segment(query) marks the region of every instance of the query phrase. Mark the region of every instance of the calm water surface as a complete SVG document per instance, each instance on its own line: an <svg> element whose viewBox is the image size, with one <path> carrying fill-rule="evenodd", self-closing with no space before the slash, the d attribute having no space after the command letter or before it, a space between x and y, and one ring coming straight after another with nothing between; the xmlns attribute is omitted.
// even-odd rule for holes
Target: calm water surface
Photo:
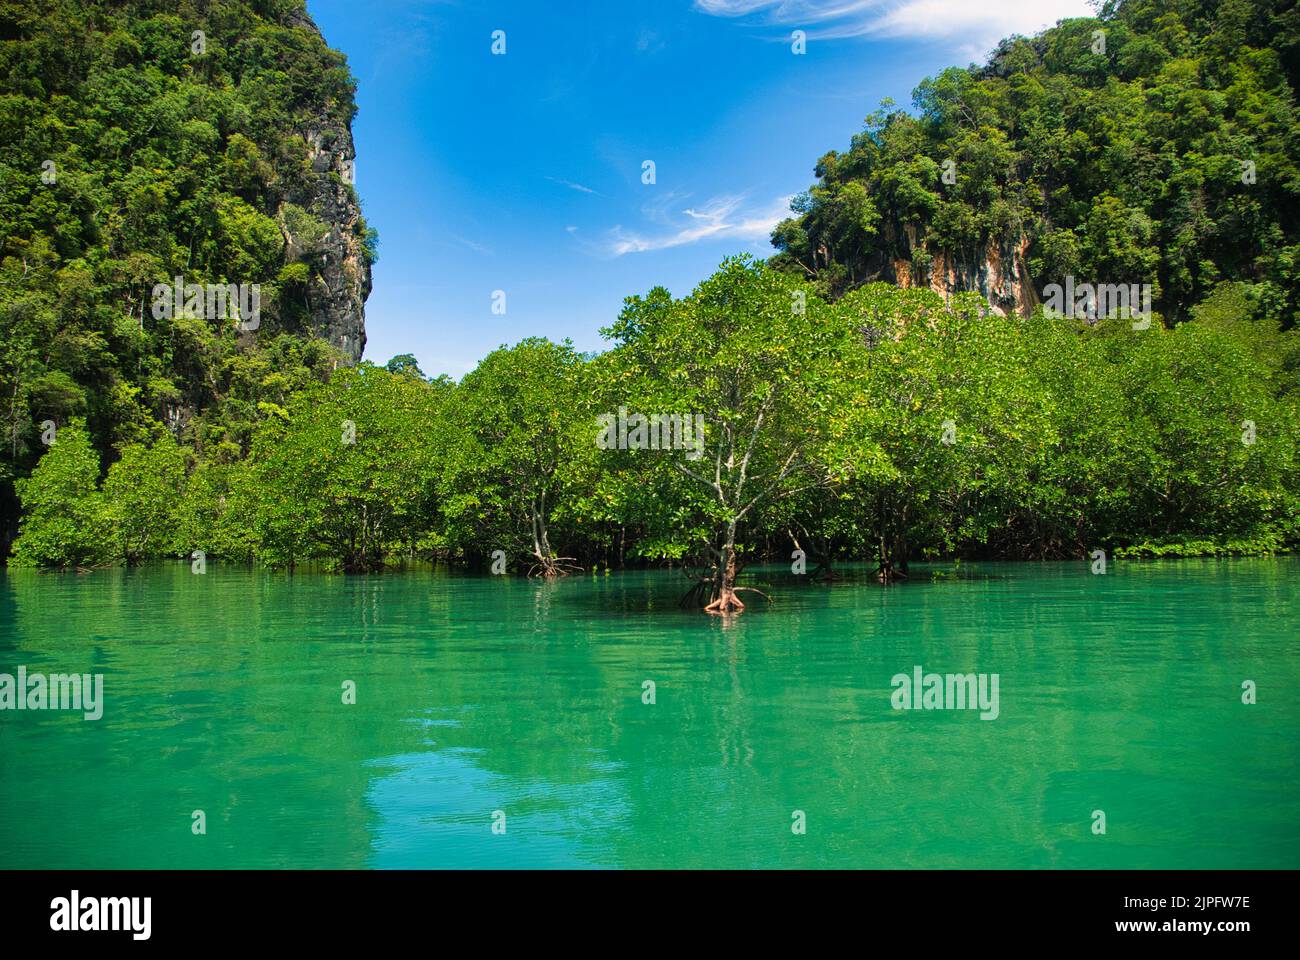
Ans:
<svg viewBox="0 0 1300 960"><path fill-rule="evenodd" d="M801 584L780 569L761 573L779 602L729 621L677 610L681 574L632 572L549 584L424 570L371 577L273 574L211 564L197 577L186 564L79 576L0 572L0 672L102 672L107 707L97 723L59 712L0 711L0 867L98 868L119 867L1300 867L1300 560L1114 563L1106 576L1090 576L1087 564L939 566L890 591L870 584L860 568L832 587ZM890 678L919 664L939 672L999 673L1000 717L982 722L974 711L892 711ZM1258 704L1241 704L1241 682L1258 683ZM1093 836L1091 812L1105 810L1107 835ZM191 813L206 811L207 835L192 834ZM793 810L805 811L807 835L791 833ZM644 680L656 681L656 704L641 703ZM342 704L341 685L356 682L357 704ZM506 813L505 835L490 830L496 810Z"/></svg>

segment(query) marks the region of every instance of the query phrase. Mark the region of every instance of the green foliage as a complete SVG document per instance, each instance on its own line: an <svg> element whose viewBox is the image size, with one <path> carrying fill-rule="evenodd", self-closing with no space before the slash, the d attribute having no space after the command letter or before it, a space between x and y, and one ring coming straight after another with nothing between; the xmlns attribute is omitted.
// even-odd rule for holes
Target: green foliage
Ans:
<svg viewBox="0 0 1300 960"><path fill-rule="evenodd" d="M616 342L610 362L615 372L610 398L634 413L703 416L705 456L690 457L690 452L605 451L605 459L624 476L619 502L647 531L638 551L651 556L679 557L699 553L703 544L727 559L736 545L736 529L762 506L829 482L820 456L835 397L835 340L824 316L826 305L795 281L742 257L731 259L687 297L674 301L663 288L627 300L619 320L604 333Z"/></svg>
<svg viewBox="0 0 1300 960"><path fill-rule="evenodd" d="M1300 25L1288 0L1129 0L1106 4L1097 19L1070 19L1034 38L1005 39L984 67L951 68L921 83L914 92L914 116L885 108L871 116L846 153L830 152L816 164L817 183L793 206L796 216L775 228L773 266L809 278L825 296L836 297L855 286L883 277L924 286L955 262L973 265L994 257L1016 257L1036 292L1070 274L1099 283L1152 283L1159 312L1178 323L1222 281L1241 281L1264 316L1290 327L1300 306L1300 133L1294 89L1300 74ZM1093 53L1093 32L1105 29L1105 53ZM1254 183L1243 182L1245 161L1254 163ZM942 166L950 161L953 178L945 183Z"/></svg>
<svg viewBox="0 0 1300 960"><path fill-rule="evenodd" d="M1295 333L1280 335L1274 323L1245 319L1229 324L1196 319L1171 330L1132 331L1127 323L1106 324L1080 333L1057 322L1036 317L1034 370L1055 397L1059 440L1042 480L1017 511L1019 550L1035 539L1078 549L1085 543L1121 545L1137 541L1254 540L1266 544L1274 534L1293 541L1296 504L1297 423L1295 402L1279 364L1260 353L1266 344L1294 344Z"/></svg>
<svg viewBox="0 0 1300 960"><path fill-rule="evenodd" d="M178 552L188 555L200 549L207 555L235 561L250 562L256 558L257 543L253 520L253 512L256 505L248 479L252 473L252 465L247 461L231 462L200 462L189 476L184 495L176 510L173 543Z"/></svg>
<svg viewBox="0 0 1300 960"><path fill-rule="evenodd" d="M354 572L381 568L392 545L411 544L429 516L435 475L434 434L445 386L391 373L368 363L337 371L328 384L311 388L295 395L284 415L266 419L256 431L249 471L240 488L260 559L274 565L291 566L310 559L324 559Z"/></svg>
<svg viewBox="0 0 1300 960"><path fill-rule="evenodd" d="M423 379L424 375L419 366L417 359L411 354L401 354L390 359L384 368L390 373L407 375Z"/></svg>
<svg viewBox="0 0 1300 960"><path fill-rule="evenodd" d="M185 544L175 544L176 520L186 485L186 456L170 435L164 434L151 445L133 444L124 449L120 459L111 466L103 484L105 514L112 531L112 547L114 556L132 564L185 550Z"/></svg>
<svg viewBox="0 0 1300 960"><path fill-rule="evenodd" d="M0 394L7 398L2 420L12 441L0 447L0 553L12 537L16 521L7 487L30 471L39 453L35 424L83 417L101 457L152 438L162 426L205 457L216 444L225 458L244 455L262 403L284 404L282 385L300 389L303 362L320 378L330 368L319 347L284 347L281 334L300 342L314 331L307 296L321 269L316 248L328 228L323 211L310 209L319 175L307 164L309 134L346 127L354 112L354 84L341 54L330 49L306 17L303 0L179 0L0 0ZM152 286L178 275L188 282L261 284L262 316L258 336L242 338L221 319L155 318L152 309ZM203 54L192 49L196 29L207 37ZM376 243L362 222L366 250ZM248 380L254 367L264 382Z"/></svg>
<svg viewBox="0 0 1300 960"><path fill-rule="evenodd" d="M910 543L938 552L985 547L1007 522L1007 508L1031 496L1032 481L1048 459L1056 438L1052 399L1034 375L1030 363L1034 347L1022 320L991 314L979 296L965 293L946 305L936 292L875 284L852 292L837 304L843 330L864 319L877 346L858 335L845 350L843 376L847 385L837 414L838 442L829 467L853 494L849 503L866 505L863 519L876 552L905 564Z"/></svg>
<svg viewBox="0 0 1300 960"><path fill-rule="evenodd" d="M300 197L311 175L303 130L351 119L354 89L344 64L302 20L301 0L187 2L0 1L0 393L7 400L0 480L24 512L13 563L52 568L140 562L202 550L214 559L372 571L408 558L482 560L498 549L542 574L631 560L704 564L729 589L745 560L781 556L797 541L821 561L870 557L892 581L917 557L1076 557L1101 546L1123 557L1274 552L1300 545L1300 332L1294 331L1300 239L1294 85L1300 65L1296 18L1271 0L1134 0L1032 37L1007 40L984 68L947 70L917 87L914 117L882 108L846 151L821 158L815 185L773 235L780 252L768 265L734 257L684 298L660 288L629 298L596 357L538 338L495 350L459 383L426 377L412 354L352 368L300 325L329 224ZM942 297L927 284L938 257L953 266L1007 242L1035 279L1093 275L1109 282L1154 282L1166 326L997 314L978 293ZM152 284L182 271L194 280L261 280L271 309L254 342L240 342L230 325L149 310ZM701 448L620 449L608 432L618 415L702 418ZM364 259L374 260L375 234L357 219ZM190 54L194 23L207 31L207 53ZM1240 159L1256 160L1258 183L1240 183ZM60 425L53 448L39 442L42 420ZM1107 53L1091 52L1092 30L1107 29ZM870 281L891 271L911 281L898 287ZM54 160L58 183L41 183L43 160ZM956 162L956 183L943 182L944 161Z"/></svg>
<svg viewBox="0 0 1300 960"><path fill-rule="evenodd" d="M527 554L544 566L555 560L551 537L571 518L572 497L595 448L592 410L582 390L583 359L568 345L535 338L490 353L458 386L448 409L438 493L449 538L476 559L499 548L509 555Z"/></svg>
<svg viewBox="0 0 1300 960"><path fill-rule="evenodd" d="M97 488L100 468L97 456L91 445L83 422L75 421L61 429L29 478L18 481L17 488L24 514L20 535L15 544L12 563L17 566L61 568L98 566L109 560L109 523L105 515L103 500Z"/></svg>
<svg viewBox="0 0 1300 960"><path fill-rule="evenodd" d="M483 560L495 549L544 573L640 557L731 569L797 542L818 562L871 557L888 580L907 574L909 560L924 557L1076 557L1100 546L1121 557L1293 550L1300 541L1300 395L1296 387L1297 333L1254 315L1248 288L1223 285L1175 329L994 314L975 293L946 300L930 290L869 284L830 304L799 280L739 257L680 300L660 288L630 299L608 334L613 349L592 358L539 338L495 351L459 383L423 378L411 356L317 375L309 344L282 342L275 360L246 356L229 373L225 420L244 423L248 437L233 435L206 412L190 428L199 445L182 449L167 431L125 445L98 490L99 462L81 426L66 426L29 481L19 482L26 516L16 562L53 567L147 560L202 549L211 557L289 567L317 561L348 571L371 571L413 556ZM617 412L702 417L701 448L622 449L603 441Z"/></svg>

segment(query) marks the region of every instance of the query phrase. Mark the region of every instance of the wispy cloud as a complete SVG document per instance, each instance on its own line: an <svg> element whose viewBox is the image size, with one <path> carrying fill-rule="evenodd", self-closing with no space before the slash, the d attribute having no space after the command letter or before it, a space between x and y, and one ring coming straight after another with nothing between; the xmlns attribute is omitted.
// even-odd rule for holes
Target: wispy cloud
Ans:
<svg viewBox="0 0 1300 960"><path fill-rule="evenodd" d="M866 36L961 40L965 46L989 45L1012 33L1032 34L1065 18L1095 15L1087 0L999 0L995 3L981 3L970 0L695 0L695 9L708 15L736 18L751 17L767 24L806 29L810 38L829 39Z"/></svg>
<svg viewBox="0 0 1300 960"><path fill-rule="evenodd" d="M452 235L449 239L455 243L468 249L476 253L489 256L494 256L495 254L491 248L464 237Z"/></svg>
<svg viewBox="0 0 1300 960"><path fill-rule="evenodd" d="M588 194L599 195L597 191L582 184L574 182L565 179L549 176L545 176L547 180L576 191Z"/></svg>
<svg viewBox="0 0 1300 960"><path fill-rule="evenodd" d="M657 52L665 47L665 42L657 31L643 27L639 30L636 42L637 53L652 54Z"/></svg>
<svg viewBox="0 0 1300 960"><path fill-rule="evenodd" d="M630 231L619 225L610 230L606 253L615 256L674 248L709 240L734 239L745 241L766 240L777 223L789 216L790 196L779 198L765 207L757 209L747 204L744 196L719 196L702 205L687 207L668 214L663 203L643 211L649 219L663 225L653 233Z"/></svg>

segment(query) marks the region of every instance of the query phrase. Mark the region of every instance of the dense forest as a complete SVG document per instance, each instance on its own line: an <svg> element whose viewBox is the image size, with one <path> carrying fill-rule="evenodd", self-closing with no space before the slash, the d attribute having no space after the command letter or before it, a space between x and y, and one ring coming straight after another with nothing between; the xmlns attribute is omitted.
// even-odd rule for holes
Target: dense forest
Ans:
<svg viewBox="0 0 1300 960"><path fill-rule="evenodd" d="M1300 542L1300 335L1295 329L1298 160L1294 93L1300 20L1273 0L1138 0L1000 46L986 66L947 72L918 86L914 113L874 113L848 153L823 157L815 185L776 232L770 262L733 257L685 297L658 288L628 298L596 355L537 338L495 351L459 382L425 376L411 356L361 364L317 322L304 287L324 268L301 238L340 229L311 205L311 160L302 129L318 111L345 128L354 106L347 66L302 24L300 2L182 4L50 2L58 18L0 0L0 206L0 384L14 429L2 479L22 513L10 564L62 569L185 557L364 572L411 560L444 559L550 577L638 563L675 563L691 576L690 602L724 613L746 605L745 564L804 554L810 579L833 580L837 562L869 560L883 584L907 580L913 561L948 558L1079 558L1094 550L1132 557L1289 551ZM147 308L148 290L183 270L214 281L260 281L269 313L258 330L184 313L160 321ZM1144 325L1127 313L1063 318L1040 309L1041 290L1066 276L1155 286L1156 314ZM358 215L345 228L372 258L375 239ZM190 57L193 23L207 24L207 59ZM54 190L39 177L48 156L61 172Z"/></svg>
<svg viewBox="0 0 1300 960"><path fill-rule="evenodd" d="M981 289L994 305L1029 312L1045 287L1069 275L1092 282L1152 285L1156 307L1169 322L1180 322L1223 281L1241 281L1260 315L1290 326L1300 303L1300 131L1293 92L1300 77L1300 8L1287 0L1109 0L1099 20L1068 20L1036 37L1005 39L982 68L952 68L922 82L914 92L914 115L883 106L844 152L829 151L816 165L817 184L794 201L797 215L775 230L773 265L806 277L826 296L878 279L939 289Z"/></svg>
<svg viewBox="0 0 1300 960"><path fill-rule="evenodd" d="M256 425L297 391L360 353L364 336L350 330L346 300L364 301L375 243L349 182L354 83L342 55L330 49L304 15L302 0L130 0L0 0L0 393L6 437L0 445L0 547L9 544L17 521L14 481L26 475L44 451L42 424L84 419L102 462L114 462L127 446L168 438L182 441L191 457L213 466L241 460L249 454ZM260 325L254 334L221 317L155 315L151 291L179 275L188 283L241 283L260 286Z"/></svg>

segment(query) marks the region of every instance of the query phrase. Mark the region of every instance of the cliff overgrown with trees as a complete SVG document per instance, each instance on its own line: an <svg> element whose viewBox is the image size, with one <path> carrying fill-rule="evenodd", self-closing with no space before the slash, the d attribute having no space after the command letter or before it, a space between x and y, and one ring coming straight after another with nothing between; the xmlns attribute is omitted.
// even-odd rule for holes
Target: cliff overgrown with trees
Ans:
<svg viewBox="0 0 1300 960"><path fill-rule="evenodd" d="M805 550L816 576L832 578L837 561L868 559L886 584L907 578L914 560L955 557L1068 558L1099 549L1126 556L1262 553L1294 549L1300 540L1300 341L1294 328L1296 223L1295 18L1272 3L1136 0L1095 20L1069 21L1037 38L1006 41L985 69L948 72L918 88L918 116L875 116L848 155L825 158L798 218L780 226L771 263L734 258L681 299L660 288L629 298L597 355L537 338L495 351L460 382L425 377L411 357L347 366L334 346L293 326L292 289L304 267L275 217L303 153L291 127L316 111L347 119L352 95L342 62L289 22L296 3L205 5L248 12L262 45L302 44L319 59L271 81L246 64L236 87L201 83L186 56L149 97L175 152L130 139L109 159L83 145L109 136L109 124L61 132L56 116L93 107L54 100L35 128L16 120L38 97L0 98L0 124L29 138L24 164L58 144L76 191L47 192L4 150L0 199L23 226L3 239L4 395L15 400L13 457L6 463L24 514L13 563L57 569L185 556L366 572L411 559L448 559L549 576L633 563L675 562L694 576L689 598L720 613L744 608L744 565ZM1023 230L1027 284L1064 272L1160 285L1149 326L1127 315L1061 318L1034 307L999 310L979 283L931 289L925 270ZM251 336L185 318L159 325L141 306L147 285L181 267L229 279L239 256L259 265L280 313ZM100 36L93 63L170 51L175 26L162 13ZM0 0L0 36L8 45L27 14ZM867 283L895 253L922 273ZM103 66L112 84L130 90L140 68ZM243 38L222 55L244 65L258 48ZM56 421L57 440L40 459L39 422ZM54 62L84 48L84 29L64 38ZM1241 183L1239 158L1255 157L1258 181ZM942 182L944 156L957 157L955 191ZM10 89L32 66L0 65ZM1107 55L1090 53L1095 30L1106 29ZM188 129L208 146L175 147ZM86 76L80 61L51 75ZM167 416L186 397L193 415Z"/></svg>
<svg viewBox="0 0 1300 960"><path fill-rule="evenodd" d="M297 0L34 0L0 0L0 422L0 546L8 545L17 525L13 481L27 474L44 450L41 423L84 418L99 457L111 463L126 446L174 437L205 463L223 464L247 456L256 426L308 383L323 380L336 364L357 360L365 341L362 314L375 242L351 185L354 84L343 57L327 46ZM230 315L206 316L195 309L157 317L152 290L181 276L186 284L257 284L261 291L258 329L242 329Z"/></svg>
<svg viewBox="0 0 1300 960"><path fill-rule="evenodd" d="M916 87L913 115L882 105L844 152L830 151L816 163L817 183L793 203L797 215L776 228L774 266L808 278L828 297L874 280L929 286L943 293L977 290L999 311L1031 312L1047 286L1069 275L1091 283L1151 284L1155 305L1170 322L1180 322L1223 281L1240 281L1261 316L1290 325L1300 304L1300 131L1294 94L1300 75L1300 8L1287 0L1107 0L1100 19L1070 19L1037 36L1005 39L984 66L946 70Z"/></svg>

